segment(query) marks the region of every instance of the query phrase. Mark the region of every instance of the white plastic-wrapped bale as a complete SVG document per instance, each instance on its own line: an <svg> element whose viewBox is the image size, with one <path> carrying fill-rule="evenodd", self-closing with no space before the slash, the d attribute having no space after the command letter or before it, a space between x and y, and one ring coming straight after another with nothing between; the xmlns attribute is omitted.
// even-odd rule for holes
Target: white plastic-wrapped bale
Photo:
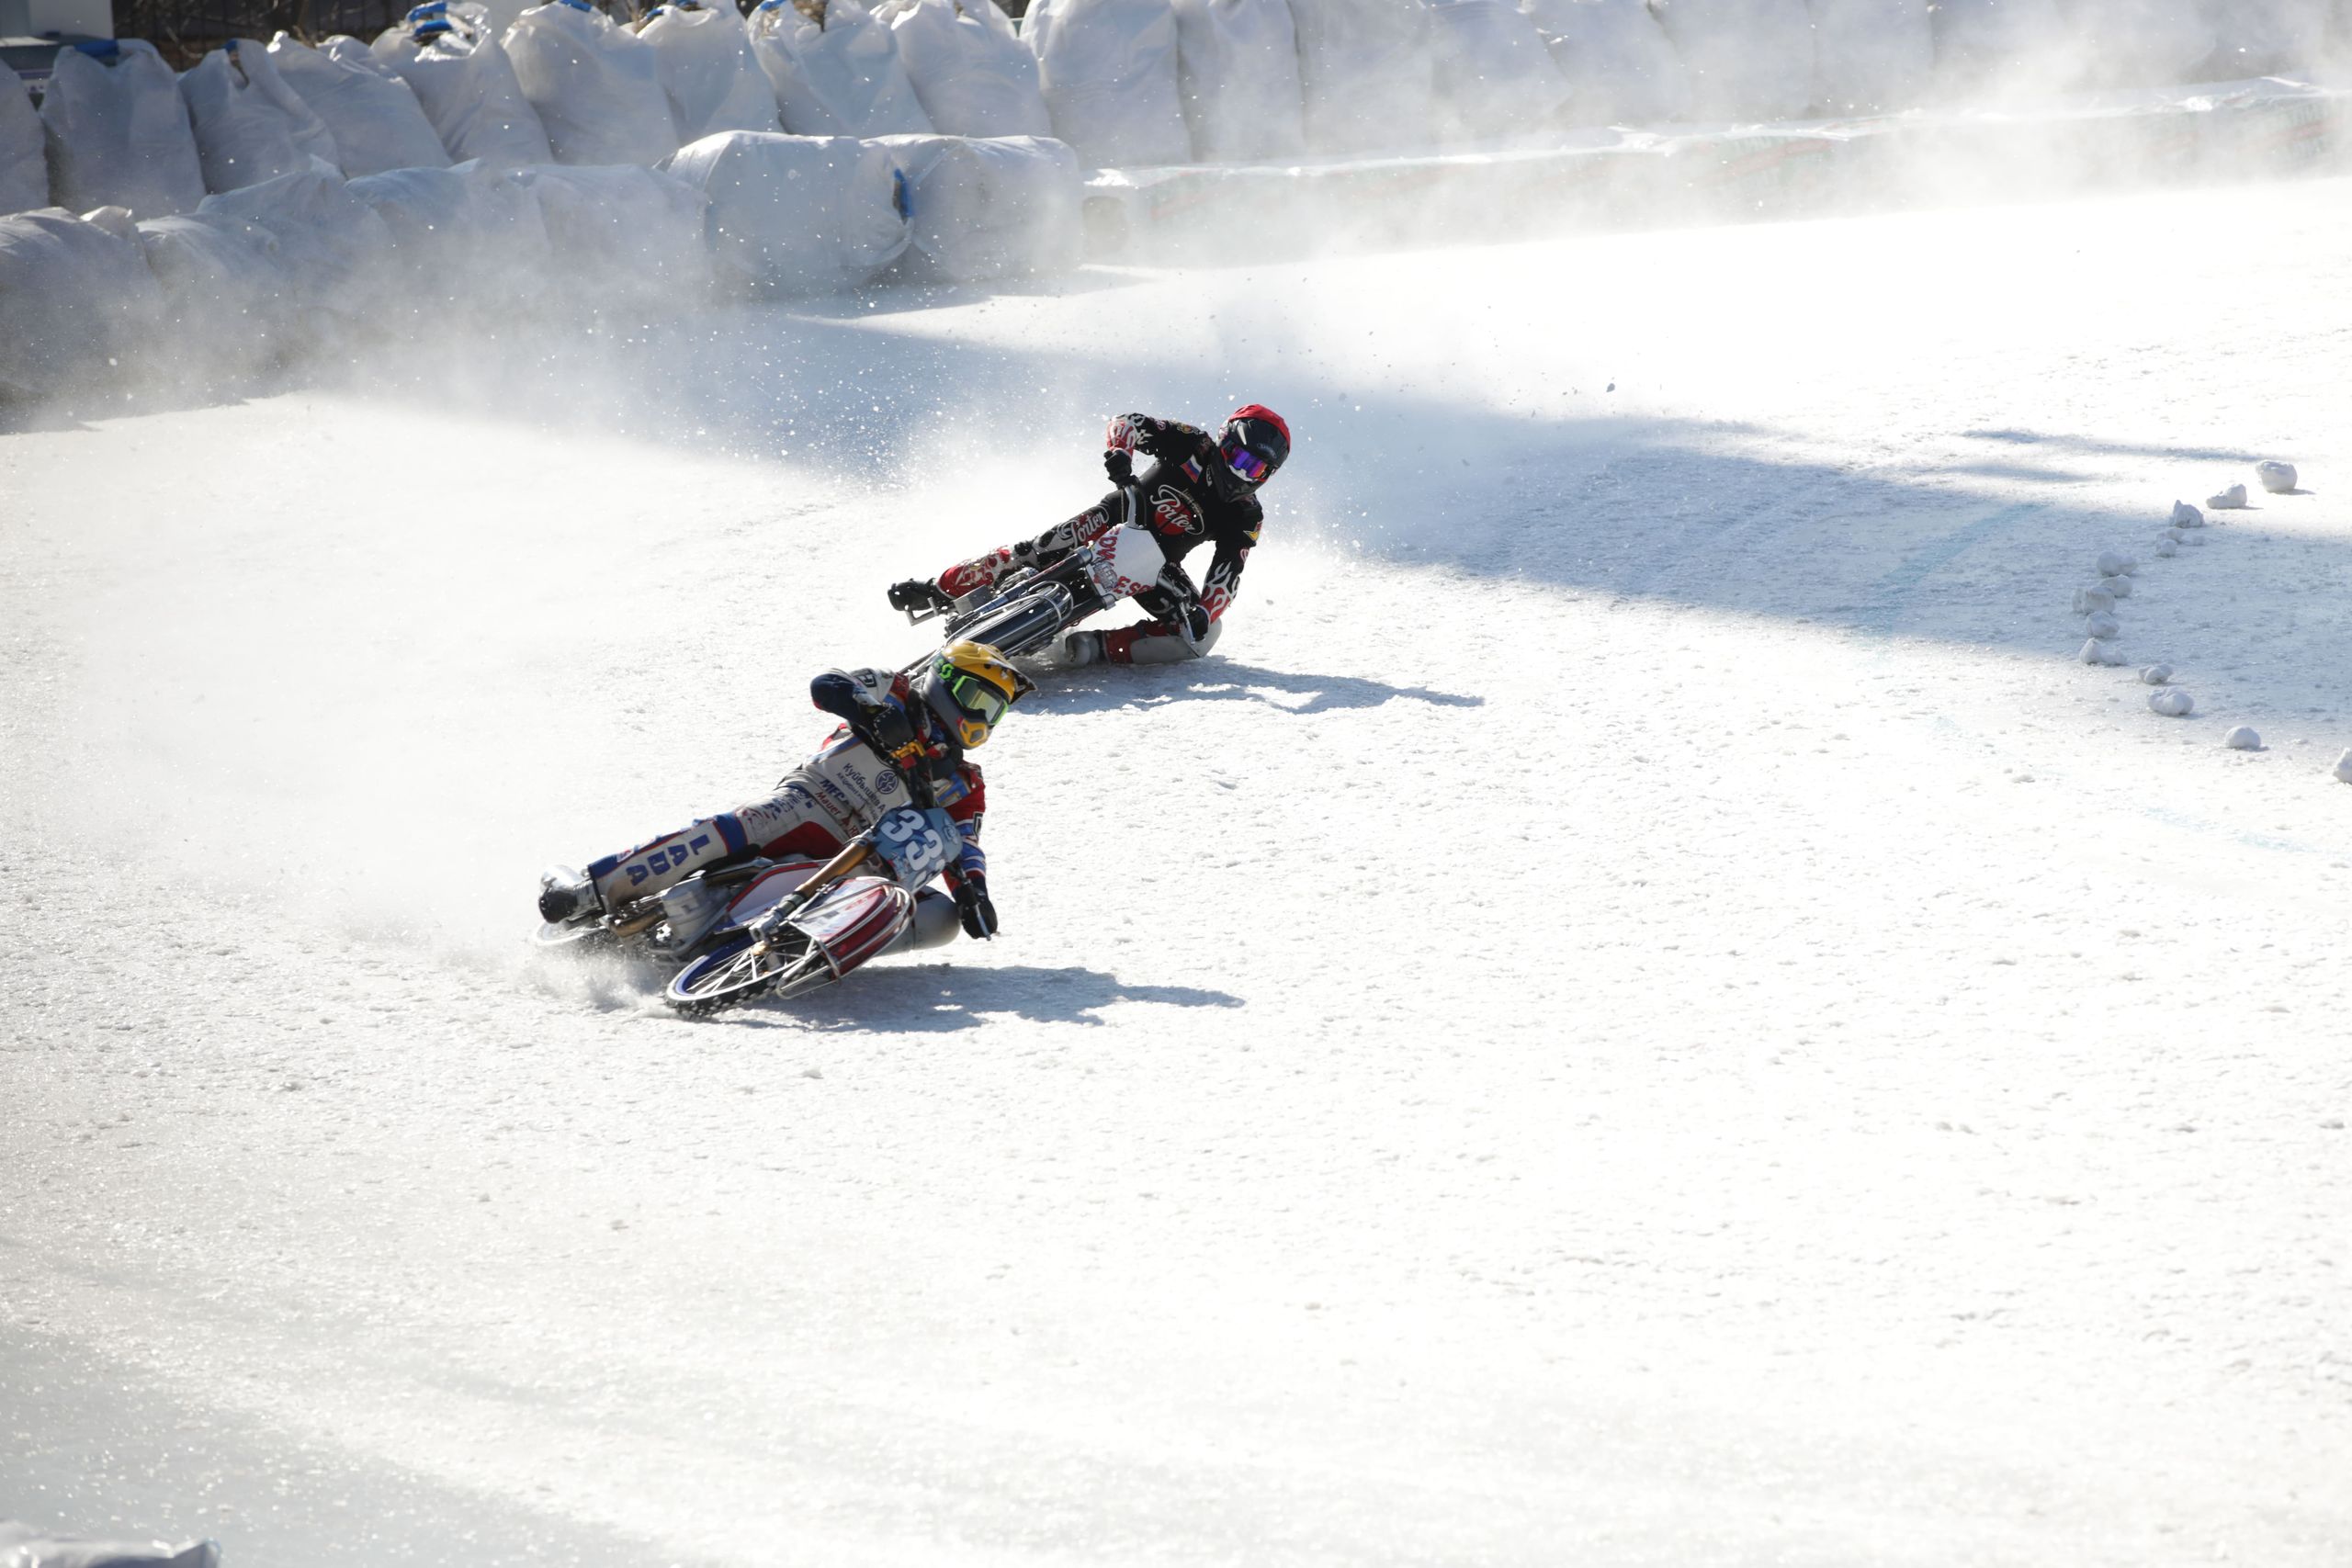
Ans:
<svg viewBox="0 0 2352 1568"><path fill-rule="evenodd" d="M174 73L152 44L130 39L108 47L62 50L40 107L45 132L51 200L75 211L119 204L144 219L193 211L205 197L203 173L187 107Z"/></svg>
<svg viewBox="0 0 2352 1568"><path fill-rule="evenodd" d="M314 157L339 170L338 150L329 129L284 80L268 51L257 41L233 39L209 54L181 77L179 86L187 105L207 188L216 194L231 192L306 168Z"/></svg>
<svg viewBox="0 0 2352 1568"><path fill-rule="evenodd" d="M932 134L934 130L898 55L891 32L854 0L763 0L748 21L755 57L772 83L785 130L795 135L869 137L903 133Z"/></svg>
<svg viewBox="0 0 2352 1568"><path fill-rule="evenodd" d="M731 0L707 6L695 0L659 6L639 27L639 37L653 52L680 145L725 130L777 130L782 126L772 85L752 56L748 31Z"/></svg>
<svg viewBox="0 0 2352 1568"><path fill-rule="evenodd" d="M1578 125L1648 124L1688 118L1692 95L1688 70L1644 0L1522 0L1523 6L1545 39L1569 89L1568 118Z"/></svg>
<svg viewBox="0 0 2352 1568"><path fill-rule="evenodd" d="M1310 149L1328 153L1408 151L1427 146L1432 134L1433 67L1425 0L1290 0L1299 54L1305 130Z"/></svg>
<svg viewBox="0 0 2352 1568"><path fill-rule="evenodd" d="M671 313L701 304L708 298L712 275L711 251L706 240L706 197L696 185L660 170L630 166L544 165L519 172L514 178L536 197L555 265L572 283L571 299L591 308ZM730 132L724 138L759 134Z"/></svg>
<svg viewBox="0 0 2352 1568"><path fill-rule="evenodd" d="M253 186L207 197L197 217L224 216L255 224L274 236L307 326L319 333L367 319L373 299L389 286L395 274L394 244L383 221L368 204L350 193L340 175L315 165Z"/></svg>
<svg viewBox="0 0 2352 1568"><path fill-rule="evenodd" d="M450 156L460 161L479 160L490 166L511 169L553 163L554 156L536 110L527 100L483 6L435 2L412 9L403 24L376 38L370 51L409 85Z"/></svg>
<svg viewBox="0 0 2352 1568"><path fill-rule="evenodd" d="M1485 142L1517 135L1540 135L1555 127L1567 97L1567 85L1532 22L1507 0L1430 0L1433 72L1432 121L1441 140Z"/></svg>
<svg viewBox="0 0 2352 1568"><path fill-rule="evenodd" d="M52 207L0 219L0 393L34 399L74 390L142 358L162 314L162 295L138 243Z"/></svg>
<svg viewBox="0 0 2352 1568"><path fill-rule="evenodd" d="M1305 152L1304 102L1295 27L1288 0L1172 0L1178 27L1180 96L1195 157L1209 163L1250 163L1293 158Z"/></svg>
<svg viewBox="0 0 2352 1568"><path fill-rule="evenodd" d="M2215 8L2219 35L2212 75L2233 79L2311 71L2328 58L2328 8L2311 0L2230 0Z"/></svg>
<svg viewBox="0 0 2352 1568"><path fill-rule="evenodd" d="M883 0L873 15L890 28L896 49L925 113L940 134L971 137L1051 136L1052 122L1041 93L1037 59L1019 38L1010 18L990 0Z"/></svg>
<svg viewBox="0 0 2352 1568"><path fill-rule="evenodd" d="M1889 112L1914 107L1924 100L1932 87L1935 62L1934 39L1928 0L1806 0L1813 25L1815 71L1812 98L1815 113L1839 115Z"/></svg>
<svg viewBox="0 0 2352 1568"><path fill-rule="evenodd" d="M704 139L683 150L667 166L673 175L697 189L708 205L707 229L710 251L722 279L741 289L779 295L842 292L865 284L899 257L909 244L909 197L905 175L888 142L845 138L736 132Z"/></svg>
<svg viewBox="0 0 2352 1568"><path fill-rule="evenodd" d="M1138 166L1188 163L1193 148L1179 94L1176 20L1170 0L1038 0L1025 17L1023 37L1039 60L1041 87L1057 138L1069 145L1084 163L1096 167Z"/></svg>
<svg viewBox="0 0 2352 1568"><path fill-rule="evenodd" d="M268 51L280 77L324 124L334 139L339 164L346 176L360 176L396 168L447 166L451 161L411 87L357 40L345 35L330 39L322 49L312 49L282 31L271 41Z"/></svg>
<svg viewBox="0 0 2352 1568"><path fill-rule="evenodd" d="M452 169L413 168L390 171L349 181L347 190L372 208L384 221L401 262L407 292L419 302L431 305L458 304L501 310L533 294L552 256L536 194L510 174L470 164Z"/></svg>
<svg viewBox="0 0 2352 1568"><path fill-rule="evenodd" d="M275 235L258 225L225 214L171 216L137 224L138 236L164 299L164 339L176 370L201 384L249 375L270 365L299 344L297 313L285 308L296 290Z"/></svg>
<svg viewBox="0 0 2352 1568"><path fill-rule="evenodd" d="M1939 0L1932 16L1939 86L1948 92L1976 93L1995 89L2034 95L2070 85L2076 73L2073 51L2065 48L2068 31L2053 0Z"/></svg>
<svg viewBox="0 0 2352 1568"><path fill-rule="evenodd" d="M40 209L50 204L43 128L22 79L10 72L0 74L0 215Z"/></svg>
<svg viewBox="0 0 2352 1568"><path fill-rule="evenodd" d="M679 150L677 129L654 51L639 37L581 0L555 0L525 11L502 39L525 96L537 114L557 162L580 165L653 164Z"/></svg>
<svg viewBox="0 0 2352 1568"><path fill-rule="evenodd" d="M2222 26L2211 0L2058 0L2058 8L2069 35L2069 44L2092 82L2104 85L2154 86L2197 79L2221 43Z"/></svg>
<svg viewBox="0 0 2352 1568"><path fill-rule="evenodd" d="M1689 73L1695 118L1735 120L1794 118L1803 115L1813 99L1815 67L1812 22L1804 0L1656 0L1655 7L1664 29Z"/></svg>
<svg viewBox="0 0 2352 1568"><path fill-rule="evenodd" d="M1070 269L1082 258L1082 176L1076 152L1058 141L1041 138L891 137L883 140L907 177L910 242L900 269L910 276L962 283Z"/></svg>

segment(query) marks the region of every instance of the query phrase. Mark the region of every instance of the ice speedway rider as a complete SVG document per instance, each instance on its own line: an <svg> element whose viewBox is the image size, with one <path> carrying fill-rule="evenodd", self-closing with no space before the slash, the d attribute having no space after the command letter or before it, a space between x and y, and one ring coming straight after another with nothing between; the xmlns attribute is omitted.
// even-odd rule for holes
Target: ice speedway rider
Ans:
<svg viewBox="0 0 2352 1568"><path fill-rule="evenodd" d="M1066 669L1104 660L1118 664L1170 662L1201 656L1216 644L1250 550L1258 541L1264 515L1257 492L1284 463L1292 446L1288 425L1262 404L1238 408L1216 435L1188 424L1132 412L1112 420L1106 434L1105 468L1117 489L1091 509L1039 535L950 567L933 581L912 580L891 586L888 602L901 611L958 608L1014 568L1048 566L1118 524L1130 491L1139 499L1136 513L1157 536L1170 563L1174 585L1137 598L1153 619L1113 631L1076 630L1038 662ZM1216 545L1210 569L1195 592L1180 567L1185 556L1204 540ZM1138 479L1132 466L1136 450L1156 460Z"/></svg>
<svg viewBox="0 0 2352 1568"><path fill-rule="evenodd" d="M991 937L998 928L978 838L984 802L983 773L965 754L984 743L1009 705L1034 688L994 648L961 640L943 649L914 676L871 669L826 671L810 682L813 705L842 720L812 758L780 779L772 795L590 863L584 873L556 866L542 875L538 912L551 925L587 924L674 886L693 873L753 858L825 860L896 807L936 806L955 823L962 841L944 873L953 898L930 888L918 889L910 945L924 948L952 940L957 926L975 939ZM713 897L709 907L664 910L673 929L698 919L706 931L725 899Z"/></svg>

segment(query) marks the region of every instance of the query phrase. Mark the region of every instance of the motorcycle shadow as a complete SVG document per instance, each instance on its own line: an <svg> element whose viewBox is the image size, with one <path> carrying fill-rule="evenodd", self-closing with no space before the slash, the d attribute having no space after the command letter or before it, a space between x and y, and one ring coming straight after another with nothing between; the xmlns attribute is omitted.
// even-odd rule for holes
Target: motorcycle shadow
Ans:
<svg viewBox="0 0 2352 1568"><path fill-rule="evenodd" d="M1295 715L1374 708L1396 700L1412 700L1434 706L1462 708L1483 706L1484 696L1448 693L1424 687L1404 687L1357 676L1322 675L1272 670L1211 656L1199 660L1162 666L1092 667L1043 682L1024 710L1085 713L1185 701L1247 701Z"/></svg>
<svg viewBox="0 0 2352 1568"><path fill-rule="evenodd" d="M1244 999L1229 993L1195 987L1126 985L1109 973L1083 968L1026 965L970 966L944 963L898 964L885 961L847 977L842 984L786 1002L761 1001L718 1015L712 1022L833 1032L891 1030L910 1032L947 1032L978 1026L988 1015L1008 1015L1024 1021L1076 1023L1100 1027L1109 1021L1098 1014L1114 1004L1136 1002L1182 1007L1238 1008Z"/></svg>

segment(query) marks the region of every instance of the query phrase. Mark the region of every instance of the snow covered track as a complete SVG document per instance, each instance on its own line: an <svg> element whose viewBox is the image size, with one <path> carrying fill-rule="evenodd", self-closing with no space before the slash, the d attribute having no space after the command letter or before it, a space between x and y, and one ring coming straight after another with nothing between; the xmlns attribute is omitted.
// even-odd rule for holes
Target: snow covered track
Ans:
<svg viewBox="0 0 2352 1568"><path fill-rule="evenodd" d="M0 1059L0 1375L41 1391L0 1424L5 1507L58 1527L214 1534L231 1568L406 1562L1480 1562L2336 1564L2352 1547L2344 1214L2352 1205L2343 937L2352 511L2341 359L2352 186L2322 182L2082 206L1672 233L1190 275L1089 272L1057 291L911 309L764 308L452 365L441 344L359 366L346 386L138 418L79 409L0 439L0 838L13 878ZM531 874L763 788L816 732L808 673L916 651L879 589L1091 500L1095 418L1133 406L1210 417L1248 398L1284 410L1301 439L1217 658L1190 669L1080 675L1025 701L987 751L999 942L882 963L810 1004L677 1023L636 976L526 954ZM2141 558L2119 641L2198 694L2192 716L2157 718L2133 670L2085 667L2070 597L2106 551ZM2250 480L2266 457L2301 470L2169 560L2146 549L2173 502ZM384 431L465 432L388 454ZM2244 237L2183 247L2222 212Z"/></svg>

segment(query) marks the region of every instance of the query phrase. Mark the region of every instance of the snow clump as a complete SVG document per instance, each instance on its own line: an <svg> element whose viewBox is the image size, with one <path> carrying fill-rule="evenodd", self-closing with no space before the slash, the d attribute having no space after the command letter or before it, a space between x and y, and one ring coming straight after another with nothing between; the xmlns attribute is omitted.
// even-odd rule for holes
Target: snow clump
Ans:
<svg viewBox="0 0 2352 1568"><path fill-rule="evenodd" d="M2154 547L2154 552L2158 558L2169 558L2177 555L2177 541L2174 536L2167 535L2156 541Z"/></svg>
<svg viewBox="0 0 2352 1568"><path fill-rule="evenodd" d="M2078 588L2074 596L2073 604L2074 614L2080 615L2111 611L2114 607L2114 596L2102 587Z"/></svg>
<svg viewBox="0 0 2352 1568"><path fill-rule="evenodd" d="M2171 665L2159 662L2141 668L2139 677L2143 682L2155 686L2165 685L2170 681L2173 671Z"/></svg>
<svg viewBox="0 0 2352 1568"><path fill-rule="evenodd" d="M2194 704L2191 694L2179 687L2166 686L2149 694L2148 705L2153 712L2165 716L2185 716L2192 711Z"/></svg>
<svg viewBox="0 0 2352 1568"><path fill-rule="evenodd" d="M2333 774L2337 780L2352 784L2352 749L2347 749L2338 759L2333 769Z"/></svg>
<svg viewBox="0 0 2352 1568"><path fill-rule="evenodd" d="M2096 564L2098 574L2103 578L2128 576L2136 572L2138 563L2133 558L2113 551L2105 551L2098 556Z"/></svg>
<svg viewBox="0 0 2352 1568"><path fill-rule="evenodd" d="M2107 593L2115 601L2130 597L2132 592L2132 582L2131 577L2119 575L2101 580L2098 590Z"/></svg>
<svg viewBox="0 0 2352 1568"><path fill-rule="evenodd" d="M2113 667L2125 663L2124 658L2107 642L2094 637L2085 642L2078 653L2079 661L2086 665Z"/></svg>
<svg viewBox="0 0 2352 1568"><path fill-rule="evenodd" d="M2172 509L2169 519L2170 526L2178 529L2190 529L2200 528L2205 525L2205 519L2199 509L2188 502L2177 500Z"/></svg>
<svg viewBox="0 0 2352 1568"><path fill-rule="evenodd" d="M2209 497L2206 505L2211 510L2233 510L2245 508L2247 503L2247 491L2244 483L2237 483L2220 492Z"/></svg>
<svg viewBox="0 0 2352 1568"><path fill-rule="evenodd" d="M2085 629L2089 637L2095 639L2106 639L2115 637L2120 632L2120 624L2115 616L2105 612L2093 612L2086 617Z"/></svg>
<svg viewBox="0 0 2352 1568"><path fill-rule="evenodd" d="M2297 489L2299 478L2297 470L2292 464L2281 461L2269 460L2257 463L2256 468L2258 479L2267 491L2273 493L2291 493Z"/></svg>
<svg viewBox="0 0 2352 1568"><path fill-rule="evenodd" d="M2256 751L2262 750L2262 743L2259 735L2252 727L2240 725L2230 729L2224 738L2224 745L2231 749L2242 750Z"/></svg>

